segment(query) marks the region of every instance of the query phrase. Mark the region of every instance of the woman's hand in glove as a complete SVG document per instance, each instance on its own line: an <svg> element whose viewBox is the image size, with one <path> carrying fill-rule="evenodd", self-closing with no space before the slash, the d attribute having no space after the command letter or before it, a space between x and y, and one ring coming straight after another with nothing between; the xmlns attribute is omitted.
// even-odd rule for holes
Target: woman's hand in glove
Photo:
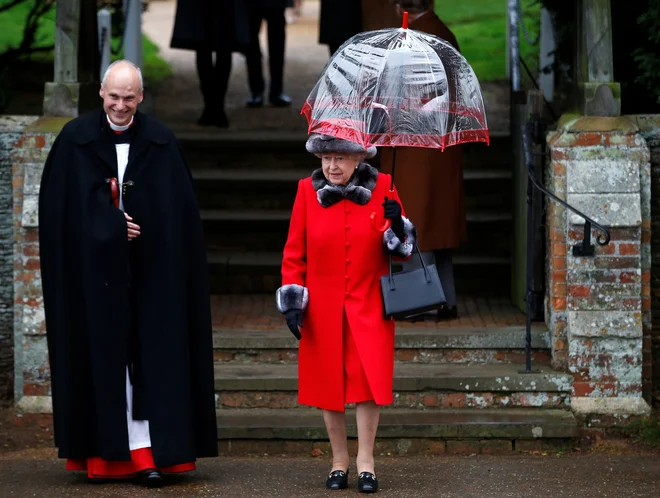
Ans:
<svg viewBox="0 0 660 498"><path fill-rule="evenodd" d="M299 327L302 327L302 323L303 311L299 309L291 309L285 313L285 317L288 327L295 337L299 340L301 339L301 335Z"/></svg>
<svg viewBox="0 0 660 498"><path fill-rule="evenodd" d="M384 218L391 219L391 227L394 233L399 239L403 243L405 236L403 225L402 212L401 206L395 199L385 201L382 205L384 208Z"/></svg>

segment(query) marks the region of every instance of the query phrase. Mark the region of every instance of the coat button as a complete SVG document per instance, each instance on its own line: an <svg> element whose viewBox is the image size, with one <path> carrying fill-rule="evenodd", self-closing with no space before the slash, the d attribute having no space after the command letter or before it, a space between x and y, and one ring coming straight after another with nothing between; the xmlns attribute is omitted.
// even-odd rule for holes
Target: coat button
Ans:
<svg viewBox="0 0 660 498"><path fill-rule="evenodd" d="M349 293L347 291L345 294L345 297L349 297Z"/></svg>
<svg viewBox="0 0 660 498"><path fill-rule="evenodd" d="M345 227L346 230L349 230L349 226L347 224Z"/></svg>
<svg viewBox="0 0 660 498"><path fill-rule="evenodd" d="M350 262L349 258L348 260L347 258L345 262L347 263L345 264L347 264L351 263Z"/></svg>
<svg viewBox="0 0 660 498"><path fill-rule="evenodd" d="M350 242L346 242L346 247L350 247Z"/></svg>

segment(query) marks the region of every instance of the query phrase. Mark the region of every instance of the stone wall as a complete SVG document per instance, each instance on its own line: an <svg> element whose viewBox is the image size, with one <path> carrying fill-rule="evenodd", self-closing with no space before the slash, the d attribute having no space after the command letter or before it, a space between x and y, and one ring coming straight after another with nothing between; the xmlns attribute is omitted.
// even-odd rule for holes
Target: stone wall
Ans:
<svg viewBox="0 0 660 498"><path fill-rule="evenodd" d="M546 318L553 337L553 361L555 366L570 371L575 378L571 403L575 412L610 414L638 414L648 412L648 406L641 396L650 392L651 367L650 354L650 226L650 154L635 118L574 118L563 118L558 129L547 136L550 154L548 174L550 189L570 204L610 229L612 240L607 246L595 246L595 257L574 257L572 248L583 241L584 220L556 203L550 202L548 208L548 233Z"/></svg>
<svg viewBox="0 0 660 498"><path fill-rule="evenodd" d="M652 323L651 337L652 379L653 391L656 404L660 403L660 116L636 116L641 135L646 139L651 155L651 183L652 243L651 289Z"/></svg>
<svg viewBox="0 0 660 498"><path fill-rule="evenodd" d="M18 405L24 412L47 413L51 411L50 386L45 320L40 275L38 236L38 198L40 179L47 156L57 135L69 118L41 118L29 125L15 145L16 159L13 166L14 192L13 202L14 206L13 226L14 232L14 283L15 305L14 315L15 345L15 378L14 389Z"/></svg>
<svg viewBox="0 0 660 498"><path fill-rule="evenodd" d="M13 308L14 302L13 271L13 237L12 212L13 196L12 167L14 160L14 145L27 125L37 119L36 117L16 116L0 116L0 405L11 401L13 396L14 360Z"/></svg>

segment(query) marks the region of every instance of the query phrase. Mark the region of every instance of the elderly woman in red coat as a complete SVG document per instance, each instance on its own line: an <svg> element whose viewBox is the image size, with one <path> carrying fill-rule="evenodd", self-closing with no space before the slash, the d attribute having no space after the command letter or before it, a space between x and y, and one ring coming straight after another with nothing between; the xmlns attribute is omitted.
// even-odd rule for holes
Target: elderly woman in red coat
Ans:
<svg viewBox="0 0 660 498"><path fill-rule="evenodd" d="M326 484L329 489L346 488L349 463L344 410L346 404L356 403L359 449L356 462L359 474L358 489L363 492L375 492L379 486L375 476L373 451L380 407L391 403L394 356L394 321L384 319L380 280L388 271L388 254L405 259L411 255L415 242L415 230L411 222L404 217L397 193L389 193L391 178L362 161L375 155L375 147L366 149L355 143L314 133L307 142L307 150L321 158L323 166L299 182L282 263L282 286L277 292L278 310L285 314L288 326L299 339L299 403L321 408L333 451L333 467ZM393 223L384 234L371 228L371 212L381 213Z"/></svg>

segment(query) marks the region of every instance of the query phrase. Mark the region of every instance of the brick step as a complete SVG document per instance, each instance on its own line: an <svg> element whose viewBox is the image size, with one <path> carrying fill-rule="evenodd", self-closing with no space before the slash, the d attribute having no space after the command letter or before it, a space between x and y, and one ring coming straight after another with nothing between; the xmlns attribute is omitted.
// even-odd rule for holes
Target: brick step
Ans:
<svg viewBox="0 0 660 498"><path fill-rule="evenodd" d="M443 329L398 325L395 336L395 361L402 362L444 364L501 364L516 363L521 364L524 360L524 327L453 327ZM266 363L297 363L298 342L283 324L278 330L214 329L214 360L219 363L241 363L245 364ZM533 360L535 365L548 365L550 360L550 335L545 324L534 324L532 331Z"/></svg>
<svg viewBox="0 0 660 498"><path fill-rule="evenodd" d="M249 210L245 209L237 210L203 209L199 211L203 222L238 222L242 223L251 222L266 222L270 224L274 222L284 222L288 225L291 213L290 210ZM502 211L485 210L483 211L473 211L466 214L467 223L486 223L512 220L512 214L506 211Z"/></svg>
<svg viewBox="0 0 660 498"><path fill-rule="evenodd" d="M397 362L395 366L393 389L394 393L394 404L385 410L403 407L421 409L458 408L466 407L483 409L488 408L568 408L572 379L570 375L554 371L548 366L538 366L535 373L521 374L521 364L461 365L421 364ZM221 409L254 408L297 409L297 366L293 364L215 364L215 385L218 392L217 407Z"/></svg>
<svg viewBox="0 0 660 498"><path fill-rule="evenodd" d="M267 183L272 190L274 183L279 188L284 184L292 184L296 185L298 181L309 176L311 172L306 172L301 169L287 169L280 171L272 169L260 168L232 168L214 169L200 168L191 170L193 178L199 185L203 182L218 182L218 186L226 185L228 183L248 182L252 184L258 184ZM482 170L472 170L464 171L463 175L464 181L497 180L511 180L512 176L511 172L506 170L492 170L484 169Z"/></svg>
<svg viewBox="0 0 660 498"><path fill-rule="evenodd" d="M533 441L569 440L578 437L577 421L570 411L558 410L514 409L488 409L480 410L458 409L427 411L408 409L382 410L377 436L378 440L407 440L403 448L412 446L416 441L427 444L434 440L437 446L450 441L476 442L496 440L530 442L521 444L520 448L530 446ZM231 440L327 441L327 435L320 411L304 408L293 410L243 409L218 411L218 437L220 441ZM347 410L347 433L353 439L357 434L354 410Z"/></svg>
<svg viewBox="0 0 660 498"><path fill-rule="evenodd" d="M319 159L305 151L306 134L269 132L264 133L230 132L225 134L178 132L177 137L192 168L245 168L256 167L280 170L299 168L306 170L307 174L319 166ZM498 169L510 170L511 138L507 132L502 134L492 134L490 147L480 143L463 144L464 169L469 170Z"/></svg>
<svg viewBox="0 0 660 498"><path fill-rule="evenodd" d="M197 169L192 172L195 179L196 189L200 205L205 209L260 210L281 210L290 211L294 202L298 180L309 175L308 171L299 170L245 169ZM465 182L464 181L466 210L510 210L512 186L510 171L498 171L480 170L464 172Z"/></svg>
<svg viewBox="0 0 660 498"><path fill-rule="evenodd" d="M273 293L281 286L281 252L234 252L214 251L212 247L207 250L209 265L209 280L212 294L239 293ZM510 281L510 261L508 257L500 256L456 255L453 259L457 293L467 295L501 297L509 297Z"/></svg>
<svg viewBox="0 0 660 498"><path fill-rule="evenodd" d="M226 253L237 252L268 252L281 253L285 245L288 233L288 220L277 219L276 215L272 216L276 219L271 221L261 220L252 220L243 222L235 220L207 220L204 224L206 246L208 250ZM505 219L500 221L482 222L475 221L467 224L467 241L455 250L455 256L479 256L501 258L507 258L511 255L512 224L510 220Z"/></svg>

